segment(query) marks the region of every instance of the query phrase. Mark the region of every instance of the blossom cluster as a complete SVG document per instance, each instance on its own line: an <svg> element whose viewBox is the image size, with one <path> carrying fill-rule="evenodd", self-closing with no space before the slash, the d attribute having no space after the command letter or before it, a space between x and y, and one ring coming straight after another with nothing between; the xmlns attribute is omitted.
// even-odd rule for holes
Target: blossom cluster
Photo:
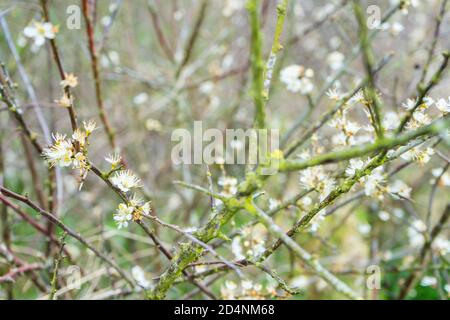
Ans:
<svg viewBox="0 0 450 320"><path fill-rule="evenodd" d="M135 189L142 187L141 181L130 169L124 169L120 155L116 154L112 154L104 159L111 164L110 171L108 175L109 179L113 186L125 195ZM151 214L151 201L146 202L134 193L130 197L127 197L127 201L124 203L120 203L114 215L114 219L119 229L127 227L130 221L140 221L143 216Z"/></svg>
<svg viewBox="0 0 450 320"><path fill-rule="evenodd" d="M72 166L73 169L79 169L82 182L90 169L90 165L88 159L88 155L89 137L96 128L96 123L92 119L91 121L83 123L83 129L77 128L70 137L59 133L53 134L54 143L43 150L43 155L51 167L57 166L62 167L67 167Z"/></svg>

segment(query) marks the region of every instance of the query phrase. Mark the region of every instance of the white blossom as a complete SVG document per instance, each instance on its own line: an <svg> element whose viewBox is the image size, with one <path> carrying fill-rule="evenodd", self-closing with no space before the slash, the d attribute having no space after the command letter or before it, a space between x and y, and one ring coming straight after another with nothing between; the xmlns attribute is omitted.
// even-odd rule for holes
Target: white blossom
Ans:
<svg viewBox="0 0 450 320"><path fill-rule="evenodd" d="M438 100L435 104L436 108L441 112L444 114L450 113L450 98L449 96L449 101L446 101L446 100L442 98Z"/></svg>
<svg viewBox="0 0 450 320"><path fill-rule="evenodd" d="M393 184L389 185L387 188L390 193L397 196L397 195L404 198L410 198L412 189L401 180L395 180Z"/></svg>
<svg viewBox="0 0 450 320"><path fill-rule="evenodd" d="M72 163L72 158L74 154L74 149L72 144L68 139L67 141L65 135L56 134L52 136L55 142L53 145L43 150L43 154L46 159L51 166L69 167Z"/></svg>
<svg viewBox="0 0 450 320"><path fill-rule="evenodd" d="M121 190L121 191L126 192L130 191L130 189L140 187L140 179L135 176L130 170L126 170L118 172L111 178L111 181L115 186Z"/></svg>
<svg viewBox="0 0 450 320"><path fill-rule="evenodd" d="M127 227L130 220L131 221L133 217L133 215L134 207L121 203L119 205L115 215L113 217L116 222L119 229Z"/></svg>
<svg viewBox="0 0 450 320"><path fill-rule="evenodd" d="M382 167L378 167L372 171L372 173L363 179L364 190L366 196L370 196L375 197L379 199L383 199L383 191L381 187L384 182L384 178L383 171Z"/></svg>
<svg viewBox="0 0 450 320"><path fill-rule="evenodd" d="M349 164L349 165L345 171L346 175L349 177L354 176L356 172L356 171L361 170L364 166L365 162L359 159L350 159Z"/></svg>
<svg viewBox="0 0 450 320"><path fill-rule="evenodd" d="M409 111L410 110L412 110L415 106L417 102L417 100L415 99L407 99L407 101L406 102L402 104L402 107Z"/></svg>
<svg viewBox="0 0 450 320"><path fill-rule="evenodd" d="M424 150L423 150L418 147L414 147L409 150L401 155L401 158L408 161L414 161L422 165L428 163L431 158L431 155L435 154L433 149L429 147Z"/></svg>
<svg viewBox="0 0 450 320"><path fill-rule="evenodd" d="M25 36L34 40L34 44L37 48L44 44L46 39L54 39L57 31L57 28L48 22L40 23L42 22L33 21L30 25L25 28L23 32Z"/></svg>

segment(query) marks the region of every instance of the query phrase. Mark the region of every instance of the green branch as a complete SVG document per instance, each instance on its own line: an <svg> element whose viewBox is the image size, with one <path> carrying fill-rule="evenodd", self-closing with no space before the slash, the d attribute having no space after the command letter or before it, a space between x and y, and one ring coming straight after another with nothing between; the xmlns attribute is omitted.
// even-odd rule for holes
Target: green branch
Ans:
<svg viewBox="0 0 450 320"><path fill-rule="evenodd" d="M251 54L252 86L251 92L255 106L255 127L260 129L265 128L265 121L264 98L263 94L264 88L264 63L262 55L262 34L260 29L259 8L259 0L249 0L247 4L250 19L251 35Z"/></svg>

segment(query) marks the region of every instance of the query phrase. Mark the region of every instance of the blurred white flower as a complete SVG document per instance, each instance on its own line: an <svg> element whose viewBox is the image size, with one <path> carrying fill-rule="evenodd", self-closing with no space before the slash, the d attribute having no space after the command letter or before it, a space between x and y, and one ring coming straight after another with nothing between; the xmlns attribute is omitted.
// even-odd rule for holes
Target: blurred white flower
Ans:
<svg viewBox="0 0 450 320"><path fill-rule="evenodd" d="M65 77L60 83L63 88L69 87L71 88L75 88L78 84L78 78L72 73L65 73Z"/></svg>
<svg viewBox="0 0 450 320"><path fill-rule="evenodd" d="M443 168L436 168L431 170L433 177L438 178L440 177L440 179L438 182L438 186L450 186L450 174L447 172L446 172L442 174L443 170ZM433 179L432 178L431 183L435 183L435 179Z"/></svg>
<svg viewBox="0 0 450 320"><path fill-rule="evenodd" d="M397 128L400 124L400 119L397 113L392 111L390 111L386 113L383 120L383 127L387 130L393 130Z"/></svg>
<svg viewBox="0 0 450 320"><path fill-rule="evenodd" d="M397 195L404 198L410 198L412 189L401 180L395 180L395 182L387 187L388 192L389 192L394 195L397 196Z"/></svg>
<svg viewBox="0 0 450 320"><path fill-rule="evenodd" d="M417 247L422 246L424 242L424 238L423 234L414 228L413 227L409 227L407 230L407 232L410 244L413 247Z"/></svg>
<svg viewBox="0 0 450 320"><path fill-rule="evenodd" d="M425 96L423 99L423 103L427 106L425 107L431 107L435 101L434 100L433 98L429 96Z"/></svg>
<svg viewBox="0 0 450 320"><path fill-rule="evenodd" d="M149 289L151 286L151 282L146 279L145 274L143 270L140 266L134 266L131 271L131 273L137 284L145 289Z"/></svg>
<svg viewBox="0 0 450 320"><path fill-rule="evenodd" d="M222 12L223 16L228 17L229 17L235 13L235 12L240 10L244 8L245 4L245 1L243 0L224 0L225 4L223 9Z"/></svg>
<svg viewBox="0 0 450 320"><path fill-rule="evenodd" d="M313 91L314 87L313 82L309 79L314 76L314 71L311 69L306 69L302 66L298 65L290 65L282 70L280 74L280 81L286 85L288 90L295 93L299 92L303 95L309 94Z"/></svg>
<svg viewBox="0 0 450 320"><path fill-rule="evenodd" d="M331 53L330 53L327 58L327 62L330 68L334 70L338 70L343 67L343 62L344 64L345 57L341 52L335 51Z"/></svg>
<svg viewBox="0 0 450 320"><path fill-rule="evenodd" d="M304 276L298 276L293 279L292 279L290 283L292 287L300 289L305 288L309 285L311 281L310 281L308 277Z"/></svg>
<svg viewBox="0 0 450 320"><path fill-rule="evenodd" d="M390 218L390 214L388 212L384 211L380 211L378 214L378 218L379 216L380 220L384 221L388 221Z"/></svg>
<svg viewBox="0 0 450 320"><path fill-rule="evenodd" d="M354 103L358 102L363 103L365 101L364 92L363 94L362 90L360 90L354 94L349 101L349 102L353 104Z"/></svg>
<svg viewBox="0 0 450 320"><path fill-rule="evenodd" d="M34 45L38 47L42 46L45 42L46 39L54 39L57 32L59 29L48 22L40 23L42 22L33 21L30 25L25 28L23 32L25 36L34 40Z"/></svg>
<svg viewBox="0 0 450 320"><path fill-rule="evenodd" d="M444 256L450 253L450 241L447 239L441 236L437 236L439 237L436 237L435 241L433 241L432 248L440 254Z"/></svg>
<svg viewBox="0 0 450 320"><path fill-rule="evenodd" d="M55 100L55 104L56 102L60 107L67 108L71 106L72 106L73 102L73 98L71 97L69 98L65 92L59 100Z"/></svg>
<svg viewBox="0 0 450 320"><path fill-rule="evenodd" d="M417 102L417 100L416 99L412 99L408 98L406 102L402 104L402 107L409 111L410 110L412 110L415 106Z"/></svg>
<svg viewBox="0 0 450 320"><path fill-rule="evenodd" d="M427 229L427 228L424 222L418 219L417 219L413 221L412 225L417 231L421 232L425 232Z"/></svg>
<svg viewBox="0 0 450 320"><path fill-rule="evenodd" d="M223 298L227 300L234 300L237 294L236 289L237 291L237 285L232 281L230 281L226 280L224 286L222 286L220 290L222 298Z"/></svg>
<svg viewBox="0 0 450 320"><path fill-rule="evenodd" d="M202 94L209 95L211 93L214 88L214 86L213 82L209 81L205 81L207 82L202 83L199 88L199 92L204 93Z"/></svg>
<svg viewBox="0 0 450 320"><path fill-rule="evenodd" d="M434 277L428 276L426 276L422 278L421 283L420 281L421 286L435 286L437 283L437 279Z"/></svg>
<svg viewBox="0 0 450 320"><path fill-rule="evenodd" d="M393 36L397 36L404 30L404 26L401 23L395 22L390 26L390 32Z"/></svg>
<svg viewBox="0 0 450 320"><path fill-rule="evenodd" d="M231 250L236 260L241 260L245 258L244 254L243 253L243 249L241 245L241 238L237 236L238 237L234 237L231 244Z"/></svg>
<svg viewBox="0 0 450 320"><path fill-rule="evenodd" d="M446 100L442 98L438 100L435 104L436 108L438 108L440 112L441 112L444 114L450 113L450 98L449 96L449 101L446 101Z"/></svg>
<svg viewBox="0 0 450 320"><path fill-rule="evenodd" d="M415 111L413 114L413 120L415 120L419 126L422 126L427 125L431 123L431 118L430 120L429 116L424 113L420 111Z"/></svg>
<svg viewBox="0 0 450 320"><path fill-rule="evenodd" d="M145 123L145 127L148 131L152 132L160 132L163 130L163 126L159 120L150 118L148 119L147 119Z"/></svg>
<svg viewBox="0 0 450 320"><path fill-rule="evenodd" d="M308 196L306 196L302 198L301 201L302 205L308 207L306 206L310 206L312 203L312 199Z"/></svg>
<svg viewBox="0 0 450 320"><path fill-rule="evenodd" d="M372 173L363 179L362 179L366 196L370 196L375 197L381 200L383 197L383 188L381 188L381 186L384 181L383 169L382 167L378 167L372 171Z"/></svg>
<svg viewBox="0 0 450 320"><path fill-rule="evenodd" d="M326 94L329 98L329 99L337 101L341 100L343 97L343 96L338 90L335 86L334 88L329 89L326 93Z"/></svg>
<svg viewBox="0 0 450 320"><path fill-rule="evenodd" d="M361 224L358 226L358 230L362 235L366 235L369 234L371 230L371 226L368 224Z"/></svg>
<svg viewBox="0 0 450 320"><path fill-rule="evenodd" d="M269 210L274 210L280 203L280 201L276 199L270 198L269 199Z"/></svg>
<svg viewBox="0 0 450 320"><path fill-rule="evenodd" d="M136 105L141 105L148 101L148 94L144 92L137 94L133 99L133 103Z"/></svg>
<svg viewBox="0 0 450 320"><path fill-rule="evenodd" d="M364 161L363 161L359 159L350 159L349 164L349 165L345 171L346 175L349 177L354 176L356 172L356 171L361 170L364 166Z"/></svg>
<svg viewBox="0 0 450 320"><path fill-rule="evenodd" d="M421 150L421 149L417 147L414 147L409 150L401 155L401 158L408 161L414 161L422 165L428 163L431 158L431 155L433 155L435 151L431 148L426 148L425 150Z"/></svg>
<svg viewBox="0 0 450 320"><path fill-rule="evenodd" d="M247 280L243 280L241 283L242 288L245 290L251 290L253 287L253 283L251 281Z"/></svg>
<svg viewBox="0 0 450 320"><path fill-rule="evenodd" d="M222 188L222 190L221 194L225 196L232 196L236 194L237 190L237 182L238 182L236 178L227 176L223 176L219 178L218 183Z"/></svg>

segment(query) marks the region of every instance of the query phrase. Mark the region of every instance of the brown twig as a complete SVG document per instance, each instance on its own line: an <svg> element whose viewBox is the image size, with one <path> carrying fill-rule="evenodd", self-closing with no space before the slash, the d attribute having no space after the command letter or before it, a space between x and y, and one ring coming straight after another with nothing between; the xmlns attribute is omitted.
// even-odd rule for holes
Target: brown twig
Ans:
<svg viewBox="0 0 450 320"><path fill-rule="evenodd" d="M115 135L114 131L111 126L108 118L106 114L103 102L101 87L101 80L99 67L98 62L98 57L95 45L94 32L94 27L90 15L89 5L88 0L82 0L82 4L83 14L85 20L88 39L88 45L91 61L91 67L95 85L95 91L96 97L99 116L106 132L110 144L113 149L116 149L117 145L115 139Z"/></svg>

